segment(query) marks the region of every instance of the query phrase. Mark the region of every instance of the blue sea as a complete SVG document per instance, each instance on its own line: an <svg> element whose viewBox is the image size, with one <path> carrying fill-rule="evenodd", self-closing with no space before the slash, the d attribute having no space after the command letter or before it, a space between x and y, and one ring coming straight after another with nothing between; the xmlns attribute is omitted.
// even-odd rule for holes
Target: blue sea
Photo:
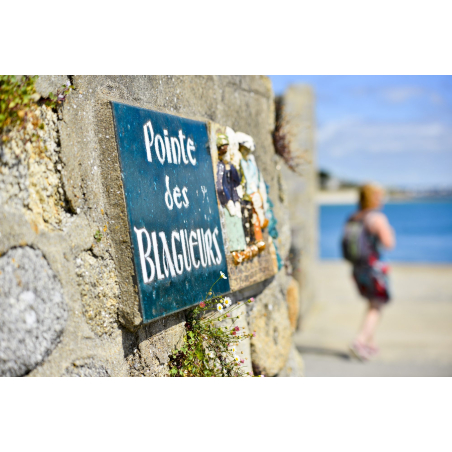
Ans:
<svg viewBox="0 0 452 452"><path fill-rule="evenodd" d="M397 262L452 263L452 200L438 201L389 202L384 207L382 211L386 214L396 234L396 248L384 253L385 260ZM349 204L345 205L319 205L320 249L320 259L341 259L340 241L345 220L356 210L356 205Z"/></svg>

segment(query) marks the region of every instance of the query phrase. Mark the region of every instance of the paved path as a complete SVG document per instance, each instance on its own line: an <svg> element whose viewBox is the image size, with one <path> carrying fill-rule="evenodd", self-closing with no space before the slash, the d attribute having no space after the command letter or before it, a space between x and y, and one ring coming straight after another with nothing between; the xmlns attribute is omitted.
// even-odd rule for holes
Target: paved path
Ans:
<svg viewBox="0 0 452 452"><path fill-rule="evenodd" d="M306 315L302 330L295 335L295 342L304 359L306 376L452 376L452 265L434 265L396 264L392 266L391 281L394 298L385 310L377 335L377 341L381 350L380 355L371 362L363 363L349 357L348 346L359 326L365 309L365 304L356 292L350 277L350 268L346 262L321 262L316 267L316 301Z"/></svg>

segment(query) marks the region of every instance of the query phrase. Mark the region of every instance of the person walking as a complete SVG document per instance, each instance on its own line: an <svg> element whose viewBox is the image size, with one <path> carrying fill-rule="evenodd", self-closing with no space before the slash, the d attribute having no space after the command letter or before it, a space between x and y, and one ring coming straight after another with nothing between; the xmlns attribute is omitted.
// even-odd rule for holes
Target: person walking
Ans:
<svg viewBox="0 0 452 452"><path fill-rule="evenodd" d="M365 184L360 189L359 210L348 219L345 226L342 241L342 249L344 258L353 264L353 278L361 295L368 301L368 307L360 330L350 346L351 351L359 360L366 360L376 355L379 351L375 341L375 332L381 316L382 307L391 300L388 276L389 266L381 260L381 248L392 249L395 245L395 234L385 214L379 211L383 204L384 190L376 184Z"/></svg>

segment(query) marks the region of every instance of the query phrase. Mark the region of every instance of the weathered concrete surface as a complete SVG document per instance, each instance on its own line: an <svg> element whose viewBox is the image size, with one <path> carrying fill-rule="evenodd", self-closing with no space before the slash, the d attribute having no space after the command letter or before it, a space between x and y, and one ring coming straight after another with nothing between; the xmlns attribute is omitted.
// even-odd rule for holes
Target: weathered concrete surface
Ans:
<svg viewBox="0 0 452 452"><path fill-rule="evenodd" d="M136 376L138 371L143 376L167 376L168 372L169 354L174 350L182 346L185 333L185 316L183 312L174 314L146 325L139 330L137 336L137 345L135 355L138 353L140 358L140 363L136 363L136 356L133 356L133 363L129 360L130 369L131 375Z"/></svg>
<svg viewBox="0 0 452 452"><path fill-rule="evenodd" d="M74 362L71 366L66 369L62 376L65 377L110 377L107 369L101 364L97 363L93 360L89 360L85 361L81 360L81 361Z"/></svg>
<svg viewBox="0 0 452 452"><path fill-rule="evenodd" d="M63 296L61 284L40 251L27 247L19 247L10 250L0 258L0 307L1 317L0 340L0 376L22 376L29 372L46 358L56 346L64 329L67 317L67 308Z"/></svg>
<svg viewBox="0 0 452 452"><path fill-rule="evenodd" d="M294 344L292 344L287 360L283 369L278 373L277 377L304 377L304 363L302 358L299 352L296 348Z"/></svg>
<svg viewBox="0 0 452 452"><path fill-rule="evenodd" d="M281 173L284 163L274 153L271 135L274 125L274 105L270 82L266 77L203 76L199 77L145 76L73 76L70 82L76 86L56 112L42 106L34 113L44 125L36 131L32 126L13 132L11 141L0 145L0 256L17 247L30 247L42 254L61 285L61 292L67 306L67 320L59 341L50 355L30 372L30 376L86 375L104 372L111 376L144 375L166 375L166 355L179 343L184 333L184 313L143 327L134 282L134 272L111 113L109 102L113 100L200 120L210 120L253 135L256 143L256 160L269 186L280 233L278 247L284 260L290 248L290 229ZM272 282L272 289L264 291L259 298L263 306L271 305L274 293L285 294L289 281L284 275ZM44 97L68 80L66 76L43 76L38 82L38 90ZM289 348L279 343L277 363L270 366L270 374L281 369ZM284 325L288 322L287 307L280 306L278 316ZM284 326L280 326L284 344L291 342ZM39 140L31 139L34 133L38 134Z"/></svg>
<svg viewBox="0 0 452 452"><path fill-rule="evenodd" d="M302 329L294 337L297 348L303 355L307 376L452 376L452 265L437 265L395 264L391 265L391 283L394 300L384 309L380 325L377 331L376 341L380 348L380 353L372 362L360 363L350 357L348 347L359 327L366 307L365 302L358 294L351 279L349 264L341 262L323 262L315 268L316 300L305 319Z"/></svg>
<svg viewBox="0 0 452 452"><path fill-rule="evenodd" d="M298 281L300 288L300 326L304 314L309 308L315 297L313 281L314 277L313 270L317 257L317 207L315 203L315 196L317 188L317 170L315 164L315 142L314 137L315 123L314 104L315 100L312 88L306 85L293 85L288 88L283 97L283 110L284 128L290 140L290 147L295 163L295 171L289 170L287 166L282 166L282 173L289 201L288 205L289 221L292 237L290 255L290 261L293 268L293 276Z"/></svg>
<svg viewBox="0 0 452 452"><path fill-rule="evenodd" d="M292 332L289 319L288 307L286 299L286 291L291 279L283 272L279 272L272 282L256 299L249 307L247 320L251 331L257 331L257 336L251 340L251 357L253 364L253 369L256 374L263 374L266 376L274 376L280 372L284 366L287 360L292 342Z"/></svg>

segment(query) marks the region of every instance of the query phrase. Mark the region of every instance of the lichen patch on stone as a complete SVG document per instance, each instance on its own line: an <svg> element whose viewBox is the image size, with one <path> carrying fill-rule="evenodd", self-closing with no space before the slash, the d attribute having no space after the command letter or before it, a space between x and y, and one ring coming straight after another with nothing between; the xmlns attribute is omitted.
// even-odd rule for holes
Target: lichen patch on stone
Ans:
<svg viewBox="0 0 452 452"><path fill-rule="evenodd" d="M113 261L108 258L95 257L89 250L80 254L76 261L76 270L81 290L83 309L84 314L87 322L93 332L100 336L105 335L110 335L117 326L117 309L119 293L119 286L117 281L116 272Z"/></svg>
<svg viewBox="0 0 452 452"><path fill-rule="evenodd" d="M33 107L27 114L27 118L22 125L15 127L8 135L8 140L0 145L0 202L18 208L23 208L28 216L45 224L56 226L60 225L66 213L64 209L65 200L61 179L62 167L59 154L57 115L48 106Z"/></svg>

